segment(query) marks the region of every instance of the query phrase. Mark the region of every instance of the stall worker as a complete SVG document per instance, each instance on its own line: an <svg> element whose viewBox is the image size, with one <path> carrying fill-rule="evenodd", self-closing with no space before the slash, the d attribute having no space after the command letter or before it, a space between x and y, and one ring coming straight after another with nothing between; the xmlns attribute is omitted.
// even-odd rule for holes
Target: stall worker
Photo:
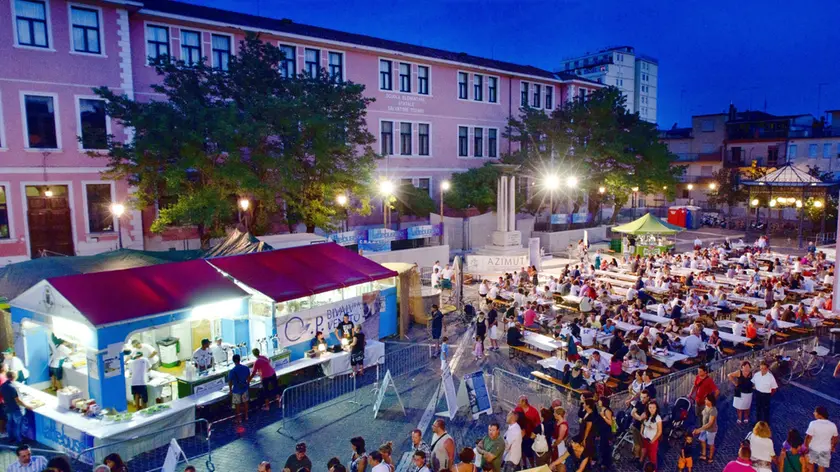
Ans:
<svg viewBox="0 0 840 472"><path fill-rule="evenodd" d="M342 339L348 339L353 336L353 332L354 324L350 320L350 316L347 312L343 316L343 320L336 326L335 333L336 336L339 341Z"/></svg>
<svg viewBox="0 0 840 472"><path fill-rule="evenodd" d="M193 354L193 359L199 371L205 371L210 369L213 365L213 355L210 349L210 340L206 338L201 340L201 347L195 350Z"/></svg>
<svg viewBox="0 0 840 472"><path fill-rule="evenodd" d="M29 372L24 365L21 359L15 355L15 351L10 347L3 352L3 364L6 368L7 371L12 371L16 373L17 382L24 383L29 376Z"/></svg>
<svg viewBox="0 0 840 472"><path fill-rule="evenodd" d="M317 352L322 352L320 346L323 346L323 352L325 352L328 348L327 342L324 335L323 331L317 331L315 338L313 338L310 344L311 349Z"/></svg>
<svg viewBox="0 0 840 472"><path fill-rule="evenodd" d="M145 358L143 352L137 351L132 354L132 360L128 363L127 368L131 375L131 391L134 401L136 410L138 411L146 407L148 403L148 395L147 380L148 374L151 369L151 363L149 359Z"/></svg>
<svg viewBox="0 0 840 472"><path fill-rule="evenodd" d="M49 370L50 374L51 386L56 391L62 388L63 370L63 365L68 359L72 351L72 350L63 339L55 338L54 339L55 344L50 344L52 347L50 357Z"/></svg>
<svg viewBox="0 0 840 472"><path fill-rule="evenodd" d="M215 342L210 348L213 358L213 363L216 365L223 365L227 364L229 360L228 353L233 350L235 346L229 343L223 342L222 336L218 336L215 338Z"/></svg>
<svg viewBox="0 0 840 472"><path fill-rule="evenodd" d="M158 353L154 348L154 347L137 339L133 339L131 343L134 350L141 352L146 359L151 363L152 367L157 366L160 361Z"/></svg>

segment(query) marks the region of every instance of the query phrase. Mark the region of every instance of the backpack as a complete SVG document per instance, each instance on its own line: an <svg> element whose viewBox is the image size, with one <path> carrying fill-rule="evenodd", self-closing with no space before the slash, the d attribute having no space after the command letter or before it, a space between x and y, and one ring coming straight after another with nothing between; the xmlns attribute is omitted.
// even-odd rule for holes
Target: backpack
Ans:
<svg viewBox="0 0 840 472"><path fill-rule="evenodd" d="M544 425L540 424L540 432L536 433L532 447L532 450L539 455L542 455L549 451L549 447L546 438L544 434Z"/></svg>

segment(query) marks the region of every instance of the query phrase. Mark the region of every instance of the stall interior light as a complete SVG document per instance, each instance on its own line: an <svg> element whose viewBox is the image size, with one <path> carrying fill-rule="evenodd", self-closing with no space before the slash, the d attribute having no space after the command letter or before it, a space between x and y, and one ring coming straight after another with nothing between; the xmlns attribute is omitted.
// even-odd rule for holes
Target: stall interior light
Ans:
<svg viewBox="0 0 840 472"><path fill-rule="evenodd" d="M28 320L23 320L21 324L23 329L30 329L38 327L38 324Z"/></svg>
<svg viewBox="0 0 840 472"><path fill-rule="evenodd" d="M226 318L234 317L240 314L241 310L241 302L238 298L233 300L229 300L197 306L191 310L191 319L203 319Z"/></svg>
<svg viewBox="0 0 840 472"><path fill-rule="evenodd" d="M84 324L76 321L57 317L53 317L52 322L52 328L55 335L59 338L68 338L76 341L85 346L90 346L93 344L94 334L90 328Z"/></svg>

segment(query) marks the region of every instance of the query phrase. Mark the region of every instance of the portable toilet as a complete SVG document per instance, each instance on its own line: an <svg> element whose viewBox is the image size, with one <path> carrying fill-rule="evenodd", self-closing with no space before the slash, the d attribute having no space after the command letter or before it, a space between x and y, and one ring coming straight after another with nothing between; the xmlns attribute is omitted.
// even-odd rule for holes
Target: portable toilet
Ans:
<svg viewBox="0 0 840 472"><path fill-rule="evenodd" d="M685 209L687 211L686 222L686 229L699 229L702 224L702 211L700 207L694 206L686 206Z"/></svg>
<svg viewBox="0 0 840 472"><path fill-rule="evenodd" d="M668 217L667 221L671 224L682 227L686 227L687 212L685 208L679 206L669 207L668 213Z"/></svg>

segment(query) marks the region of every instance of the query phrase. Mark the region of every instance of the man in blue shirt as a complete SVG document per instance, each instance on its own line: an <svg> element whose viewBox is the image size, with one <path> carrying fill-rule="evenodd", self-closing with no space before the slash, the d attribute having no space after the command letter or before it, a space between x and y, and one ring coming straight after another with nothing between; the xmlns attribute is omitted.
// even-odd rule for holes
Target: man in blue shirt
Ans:
<svg viewBox="0 0 840 472"><path fill-rule="evenodd" d="M241 364L241 357L238 353L233 356L234 366L229 373L228 380L232 404L234 406L236 414L236 422L240 422L240 416L244 413L244 419L248 421L249 391L249 384L250 369Z"/></svg>
<svg viewBox="0 0 840 472"><path fill-rule="evenodd" d="M22 401L14 384L16 377L16 373L12 371L8 371L5 373L7 380L0 388L0 395L2 395L5 411L7 418L7 430L10 441L14 444L23 442L22 431L22 423L24 419L24 412L21 408L30 409L32 408Z"/></svg>

